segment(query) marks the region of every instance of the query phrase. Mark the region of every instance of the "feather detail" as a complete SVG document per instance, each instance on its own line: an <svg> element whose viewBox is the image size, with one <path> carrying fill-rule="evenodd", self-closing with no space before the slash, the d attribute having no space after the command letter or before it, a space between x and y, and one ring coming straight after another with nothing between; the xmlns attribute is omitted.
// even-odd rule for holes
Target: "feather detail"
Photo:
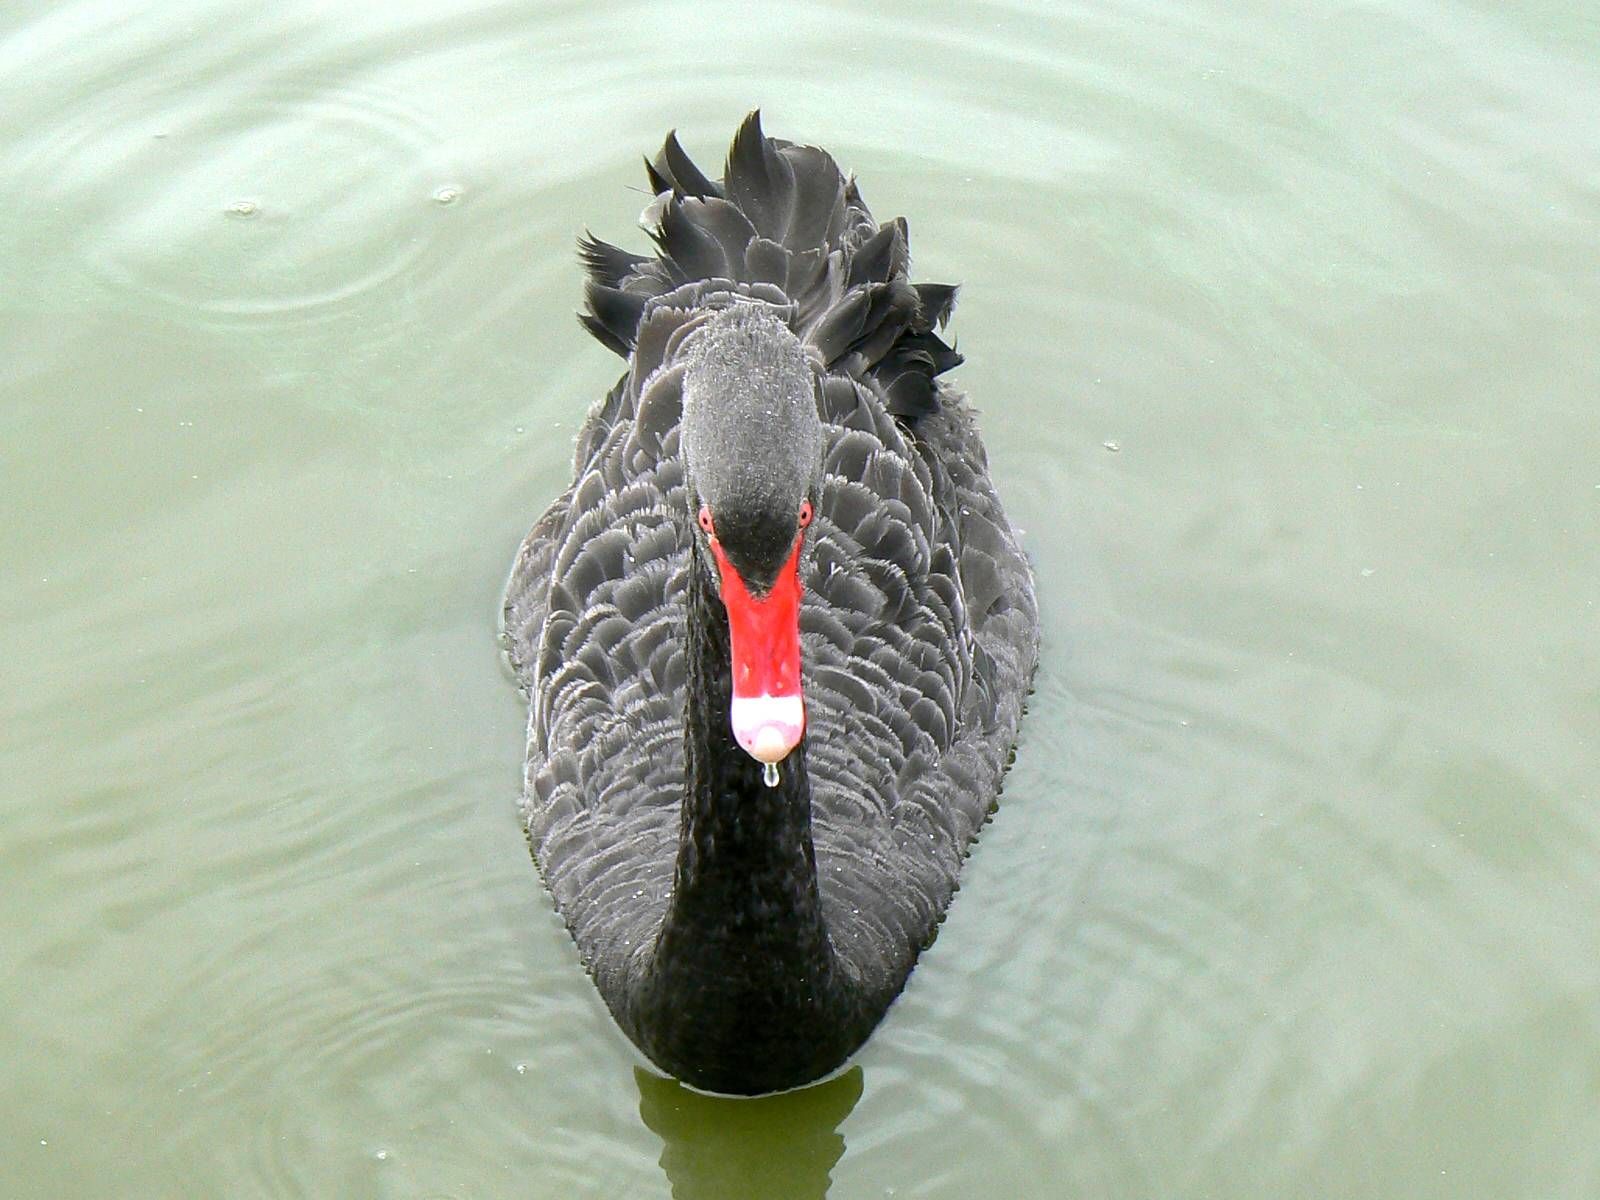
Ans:
<svg viewBox="0 0 1600 1200"><path fill-rule="evenodd" d="M674 130L667 135L655 164L656 170L660 177L669 181L672 189L679 196L704 197L721 195L721 188L706 177L682 149Z"/></svg>
<svg viewBox="0 0 1600 1200"><path fill-rule="evenodd" d="M937 409L936 377L960 363L961 357L930 332L948 322L957 290L952 285L910 283L909 233L904 218L874 224L853 178L843 174L827 152L765 136L758 112L752 112L737 129L720 183L701 171L671 132L645 171L655 197L642 219L658 251L654 256L638 256L585 234L579 250L590 280L582 322L606 347L625 357L635 344L638 324L648 303L687 284L700 284L706 295L726 287L776 286L793 309L795 325L825 363L879 389L896 418L913 423Z"/></svg>
<svg viewBox="0 0 1600 1200"><path fill-rule="evenodd" d="M624 279L642 264L648 261L645 256L633 254L601 240L586 232L579 240L579 254L590 280L605 287L618 288Z"/></svg>

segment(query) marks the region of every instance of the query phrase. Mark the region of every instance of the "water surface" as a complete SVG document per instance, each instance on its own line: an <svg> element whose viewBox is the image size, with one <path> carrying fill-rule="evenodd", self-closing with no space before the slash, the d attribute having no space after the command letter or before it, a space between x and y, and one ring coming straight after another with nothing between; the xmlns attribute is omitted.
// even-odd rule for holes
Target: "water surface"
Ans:
<svg viewBox="0 0 1600 1200"><path fill-rule="evenodd" d="M1600 1191L1600 237L1600 24L1584 3L892 5L540 4L264 5L13 3L0 18L0 1139L6 1196L821 1196L1265 1197L1591 1197ZM577 326L574 238L585 226L639 249L640 157L671 127L710 166L755 104L771 132L833 149L881 217L908 216L918 278L961 281L959 381L981 409L996 477L1038 565L1046 651L1015 769L938 941L853 1070L818 1090L751 1104L701 1098L642 1070L585 979L529 860L515 817L524 714L494 641L499 594L517 540L563 482L575 423L617 367Z"/></svg>

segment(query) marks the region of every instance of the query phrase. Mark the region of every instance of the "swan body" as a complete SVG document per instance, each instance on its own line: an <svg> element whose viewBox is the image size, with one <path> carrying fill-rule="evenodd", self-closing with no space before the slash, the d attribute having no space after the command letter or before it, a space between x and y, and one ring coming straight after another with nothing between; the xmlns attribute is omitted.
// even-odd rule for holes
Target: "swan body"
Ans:
<svg viewBox="0 0 1600 1200"><path fill-rule="evenodd" d="M939 337L955 289L909 282L905 222L874 223L855 185L824 151L765 137L755 113L739 128L721 181L703 175L671 135L647 171L655 198L645 216L658 253L640 257L588 238L585 326L627 362L622 377L582 423L572 483L534 525L514 563L504 607L508 655L531 703L522 809L534 857L600 994L627 1035L662 1069L705 1091L752 1094L799 1086L831 1072L860 1046L898 994L949 904L968 845L993 808L1015 740L1038 648L1032 575L992 486L971 410L936 377L961 360Z"/></svg>

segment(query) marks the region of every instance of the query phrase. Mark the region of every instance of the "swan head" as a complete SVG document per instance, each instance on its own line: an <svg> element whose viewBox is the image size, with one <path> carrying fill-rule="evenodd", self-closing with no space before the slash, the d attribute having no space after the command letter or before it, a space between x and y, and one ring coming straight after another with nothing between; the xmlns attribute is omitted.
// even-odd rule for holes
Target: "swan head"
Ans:
<svg viewBox="0 0 1600 1200"><path fill-rule="evenodd" d="M699 561L715 581L728 616L733 679L730 721L736 740L754 759L770 765L781 761L799 744L805 728L799 645L800 561L814 509L821 470L823 433L816 400L817 368L799 340L773 307L751 301L718 310L699 325L683 344L683 416L680 435Z"/></svg>

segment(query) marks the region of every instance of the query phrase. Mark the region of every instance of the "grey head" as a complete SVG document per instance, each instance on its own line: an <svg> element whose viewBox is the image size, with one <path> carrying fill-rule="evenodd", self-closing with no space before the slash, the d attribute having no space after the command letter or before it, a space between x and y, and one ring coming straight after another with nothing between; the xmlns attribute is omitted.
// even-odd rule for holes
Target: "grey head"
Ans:
<svg viewBox="0 0 1600 1200"><path fill-rule="evenodd" d="M745 301L715 312L686 339L678 357L684 365L681 445L691 496L691 519L707 511L721 546L747 586L758 592L767 591L793 550L802 505L814 499L821 466L823 434L816 401L817 372L800 341L770 305Z"/></svg>

